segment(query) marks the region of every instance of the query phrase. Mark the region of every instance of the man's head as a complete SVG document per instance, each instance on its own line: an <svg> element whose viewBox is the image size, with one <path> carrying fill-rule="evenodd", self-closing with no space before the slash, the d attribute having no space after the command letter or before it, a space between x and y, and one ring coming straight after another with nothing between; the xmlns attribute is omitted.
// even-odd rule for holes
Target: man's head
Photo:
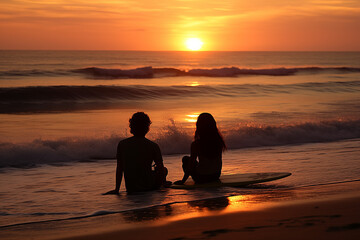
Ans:
<svg viewBox="0 0 360 240"><path fill-rule="evenodd" d="M143 112L138 112L134 114L133 115L131 119L129 119L130 132L135 136L144 136L148 133L151 122L149 116Z"/></svg>

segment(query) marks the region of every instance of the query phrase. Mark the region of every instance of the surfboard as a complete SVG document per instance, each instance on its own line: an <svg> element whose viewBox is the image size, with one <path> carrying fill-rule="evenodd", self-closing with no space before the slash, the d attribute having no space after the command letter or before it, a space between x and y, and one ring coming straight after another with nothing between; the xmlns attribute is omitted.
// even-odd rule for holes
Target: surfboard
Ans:
<svg viewBox="0 0 360 240"><path fill-rule="evenodd" d="M245 186L250 184L261 183L275 180L287 177L291 175L291 173L285 172L266 172L262 173L253 173L237 174L221 175L219 181L212 182L200 184L195 184L193 180L189 178L183 185L172 184L169 188L180 189L187 189L206 188L223 187L227 186L234 187L238 187Z"/></svg>

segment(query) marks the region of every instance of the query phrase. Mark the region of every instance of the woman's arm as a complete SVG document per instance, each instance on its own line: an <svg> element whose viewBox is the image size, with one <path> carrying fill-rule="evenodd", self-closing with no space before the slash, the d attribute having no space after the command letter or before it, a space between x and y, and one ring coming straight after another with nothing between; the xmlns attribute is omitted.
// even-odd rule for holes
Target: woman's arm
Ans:
<svg viewBox="0 0 360 240"><path fill-rule="evenodd" d="M190 158L193 162L195 162L198 156L199 151L198 142L197 144L194 140L191 145Z"/></svg>
<svg viewBox="0 0 360 240"><path fill-rule="evenodd" d="M198 155L198 148L196 143L194 141L191 145L191 153L190 157L186 163L183 162L183 164L187 164L188 165L183 167L184 171L184 175L182 179L183 180L180 180L173 183L176 184L180 185L184 184L189 177L191 173L191 171L194 171L196 166L196 159Z"/></svg>

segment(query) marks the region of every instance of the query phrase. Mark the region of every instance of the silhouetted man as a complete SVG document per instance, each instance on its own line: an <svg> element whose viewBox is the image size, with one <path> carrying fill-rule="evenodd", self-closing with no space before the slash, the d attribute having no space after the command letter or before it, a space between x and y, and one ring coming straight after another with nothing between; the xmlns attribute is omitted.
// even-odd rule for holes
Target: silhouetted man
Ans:
<svg viewBox="0 0 360 240"><path fill-rule="evenodd" d="M145 136L148 133L151 122L147 114L140 112L136 112L129 121L130 125L130 131L134 136L123 140L119 142L117 149L116 185L115 189L104 194L118 194L120 188L123 172L125 181L126 188L128 193L135 192L153 190L160 188L163 185L168 185L172 182L166 182L167 169L164 167L161 152L159 146L155 143L147 139ZM155 161L155 170L152 170L152 165Z"/></svg>

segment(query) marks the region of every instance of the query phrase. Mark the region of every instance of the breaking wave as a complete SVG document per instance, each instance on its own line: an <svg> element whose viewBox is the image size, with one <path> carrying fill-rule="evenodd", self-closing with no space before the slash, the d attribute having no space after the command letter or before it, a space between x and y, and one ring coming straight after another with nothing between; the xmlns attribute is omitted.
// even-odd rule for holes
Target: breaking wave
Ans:
<svg viewBox="0 0 360 240"><path fill-rule="evenodd" d="M114 159L116 154L116 148L118 141L124 138L124 136L116 135L99 138L67 138L55 140L47 140L37 139L31 142L18 144L12 143L0 143L0 167L16 167L21 168L32 167L42 164L57 164L67 162L85 161L109 159ZM351 121L332 121L283 126L243 126L223 131L223 133L228 149L236 149L252 147L274 146L296 144L325 142L336 141L347 139L360 138L360 120L355 120ZM164 155L175 154L183 154L188 153L190 144L193 138L191 134L173 124L157 133L154 141L158 143Z"/></svg>
<svg viewBox="0 0 360 240"><path fill-rule="evenodd" d="M177 68L157 68L149 66L145 67L130 69L107 68L97 67L91 67L76 69L65 69L43 70L38 69L22 70L16 70L0 71L0 78L13 77L56 76L80 74L93 78L108 79L131 78L153 78L166 77L189 76L218 77L235 77L245 75L255 75L278 76L287 76L301 73L310 74L314 74L328 72L330 71L344 73L360 72L360 68L348 67L343 66L341 67L319 67L315 66L311 67L291 67L293 68L286 67L262 69L257 69L234 67L213 68L193 69L186 70Z"/></svg>
<svg viewBox="0 0 360 240"><path fill-rule="evenodd" d="M207 69L196 69L184 70L176 68L160 68L146 67L127 70L117 69L112 69L93 67L87 68L74 70L73 72L87 74L93 77L108 78L148 78L165 77L188 76L218 77L235 77L243 75L257 75L280 76L294 75L298 73L311 73L309 74L319 73L327 71L336 71L344 73L351 72L360 72L360 68L342 67L332 67L328 68L316 67L288 68L253 69L249 69L234 67L215 68Z"/></svg>

